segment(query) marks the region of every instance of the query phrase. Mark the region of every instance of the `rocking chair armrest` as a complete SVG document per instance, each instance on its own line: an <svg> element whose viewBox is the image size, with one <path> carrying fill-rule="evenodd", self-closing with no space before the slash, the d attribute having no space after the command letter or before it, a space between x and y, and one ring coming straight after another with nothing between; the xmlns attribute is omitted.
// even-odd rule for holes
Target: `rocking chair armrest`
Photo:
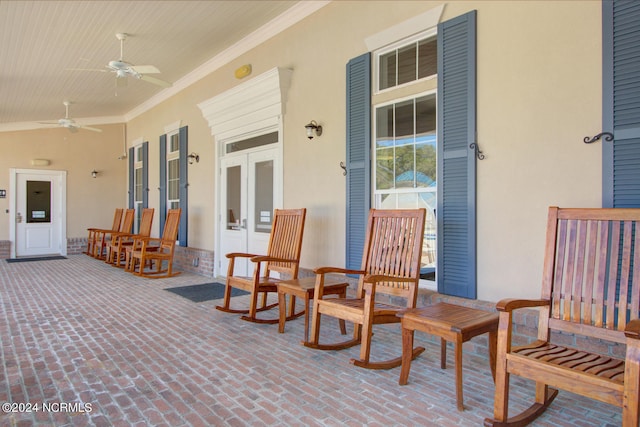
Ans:
<svg viewBox="0 0 640 427"><path fill-rule="evenodd" d="M626 337L628 338L632 338L638 340L640 339L640 319L636 319L629 321L626 326L624 332Z"/></svg>
<svg viewBox="0 0 640 427"><path fill-rule="evenodd" d="M163 239L151 237L136 237L134 240L134 247L136 248L140 247L143 251L144 250L151 245L149 244L157 243L161 243Z"/></svg>
<svg viewBox="0 0 640 427"><path fill-rule="evenodd" d="M508 299L501 299L496 305L497 311L510 312L517 309L524 308L529 308L546 306L550 305L550 300L542 299L529 300L525 299Z"/></svg>
<svg viewBox="0 0 640 427"><path fill-rule="evenodd" d="M336 267L318 267L313 270L313 271L316 275L320 274L337 273L349 274L360 275L365 274L366 272L362 270L358 270L348 269Z"/></svg>
<svg viewBox="0 0 640 427"><path fill-rule="evenodd" d="M252 258L258 256L258 255L246 253L227 253L225 256L230 259L238 257L248 258Z"/></svg>
<svg viewBox="0 0 640 427"><path fill-rule="evenodd" d="M296 263L299 261L295 259L288 259L269 256L253 256L250 261L255 263L266 262L281 262Z"/></svg>

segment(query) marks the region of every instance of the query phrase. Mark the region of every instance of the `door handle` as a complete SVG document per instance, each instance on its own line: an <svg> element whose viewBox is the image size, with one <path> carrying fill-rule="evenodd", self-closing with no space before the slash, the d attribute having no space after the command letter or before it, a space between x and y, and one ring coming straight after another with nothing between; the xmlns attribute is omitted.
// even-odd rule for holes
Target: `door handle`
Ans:
<svg viewBox="0 0 640 427"><path fill-rule="evenodd" d="M245 218L246 219L242 219L242 223L241 228L246 229L247 229L247 219Z"/></svg>
<svg viewBox="0 0 640 427"><path fill-rule="evenodd" d="M17 213L16 216L16 223L21 223L22 221L22 215L21 213Z"/></svg>

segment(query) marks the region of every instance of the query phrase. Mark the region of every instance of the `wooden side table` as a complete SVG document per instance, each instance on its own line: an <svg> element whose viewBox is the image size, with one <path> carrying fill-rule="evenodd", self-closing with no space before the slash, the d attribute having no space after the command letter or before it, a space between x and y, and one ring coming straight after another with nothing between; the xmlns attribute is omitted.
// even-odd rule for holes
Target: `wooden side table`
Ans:
<svg viewBox="0 0 640 427"><path fill-rule="evenodd" d="M278 283L279 319L279 332L284 333L285 321L297 317L303 313L295 314L295 298L299 297L304 299L305 332L304 335L304 342L309 342L309 302L314 298L315 284L315 276L283 281ZM346 298L346 293L349 283L338 278L325 277L324 288L324 295L336 295L342 298ZM342 335L346 334L346 328L344 319L340 319L340 328ZM286 295L290 296L289 316L286 316Z"/></svg>
<svg viewBox="0 0 640 427"><path fill-rule="evenodd" d="M496 347L499 314L476 309L441 302L428 307L409 309L397 315L402 318L402 343L403 349L402 364L399 382L400 385L405 385L408 379L412 357L413 339L415 330L441 337L441 368L446 369L446 341L454 342L455 354L456 399L458 410L463 410L462 351L462 343L467 341L476 336L488 333L488 345L491 371L495 382Z"/></svg>

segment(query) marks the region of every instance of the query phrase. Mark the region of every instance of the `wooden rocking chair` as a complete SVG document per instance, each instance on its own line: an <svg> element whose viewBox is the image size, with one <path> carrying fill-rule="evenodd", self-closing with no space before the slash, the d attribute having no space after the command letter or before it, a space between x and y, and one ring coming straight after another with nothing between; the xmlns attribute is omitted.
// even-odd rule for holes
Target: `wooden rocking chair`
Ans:
<svg viewBox="0 0 640 427"><path fill-rule="evenodd" d="M135 209L126 209L120 226L118 230L98 230L95 234L95 242L93 246L94 258L101 259L106 259L106 250L112 238L119 233L130 233L133 226L135 215Z"/></svg>
<svg viewBox="0 0 640 427"><path fill-rule="evenodd" d="M107 230L94 227L92 228L87 228L88 232L87 247L85 254L94 257L94 249L96 241L96 237L99 232ZM112 226L109 231L119 231L124 211L124 209L120 208L116 208L115 211Z"/></svg>
<svg viewBox="0 0 640 427"><path fill-rule="evenodd" d="M128 257L129 259L125 261L128 270L140 276L151 278L159 278L175 276L181 272L173 272L172 267L175 248L181 212L180 208L176 209L170 209L167 213L163 234L161 238L143 237L139 237L135 239ZM140 267L136 273L136 265ZM167 267L163 268L165 262L167 263ZM155 270L152 268L155 262Z"/></svg>
<svg viewBox="0 0 640 427"><path fill-rule="evenodd" d="M559 392L555 387L614 405L622 407L622 427L637 427L639 423L640 343L640 209L562 209L552 206L549 210L542 282L542 294L540 299L530 300L506 299L496 304L499 314L494 419L485 419L484 426L524 426L543 413ZM511 346L513 310L535 306L538 310L538 339L528 344ZM531 406L519 415L508 418L509 378L511 373L535 381L535 400ZM626 344L626 356L622 359L599 353L598 349L608 344ZM572 348L566 344L574 333L576 342L593 343L596 353L589 348Z"/></svg>
<svg viewBox="0 0 640 427"><path fill-rule="evenodd" d="M114 233L110 242L107 247L106 262L117 267L122 267L126 266L121 262L126 260L126 250L127 248L131 249L136 238L149 237L151 232L154 213L154 208L144 208L142 212L139 230L139 234L121 233Z"/></svg>
<svg viewBox="0 0 640 427"><path fill-rule="evenodd" d="M284 279L297 279L304 227L306 212L306 208L298 209L275 210L268 248L266 256L243 253L233 253L225 254L229 261L224 300L223 306L216 306L216 309L227 312L248 314L240 318L244 320L260 323L279 323L279 318L266 320L257 318L256 313L278 306L278 302L268 305L267 301L268 293L277 293L277 285L282 279L271 277L271 272L275 272L289 276ZM249 309L230 309L231 288L239 288L251 293L251 300ZM234 276L234 271L236 258L249 258L254 264L253 277ZM258 296L262 292L262 305L258 308ZM295 317L304 313L300 311Z"/></svg>
<svg viewBox="0 0 640 427"><path fill-rule="evenodd" d="M388 369L401 365L402 356L386 361L370 362L370 350L373 324L399 323L402 319L395 315L407 308L412 308L416 306L426 209L404 210L380 210L372 209L369 214L364 251L360 270L355 270L332 267L323 267L315 269L316 279L311 336L310 341L302 343L308 347L325 350L338 350L361 344L360 359L351 359L351 363L357 366L372 369ZM323 298L324 274L337 273L360 275L355 298ZM321 318L323 314L354 323L353 339L335 344L319 344ZM399 306L375 300L378 294L384 294L391 298L402 297L407 305ZM412 358L416 357L426 349L417 346L412 353Z"/></svg>

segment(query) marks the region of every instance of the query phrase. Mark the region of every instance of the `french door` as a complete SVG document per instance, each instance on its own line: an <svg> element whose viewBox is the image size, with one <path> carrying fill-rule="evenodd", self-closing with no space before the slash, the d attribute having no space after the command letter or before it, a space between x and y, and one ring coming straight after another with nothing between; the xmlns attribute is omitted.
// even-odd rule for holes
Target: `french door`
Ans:
<svg viewBox="0 0 640 427"><path fill-rule="evenodd" d="M220 202L219 226L220 234L218 257L219 275L226 276L228 265L227 253L238 252L264 255L267 249L273 218L273 209L280 207L279 158L279 149L268 149L248 153L244 152L224 157L221 161ZM241 258L235 263L235 275L249 275L252 271L247 259Z"/></svg>

